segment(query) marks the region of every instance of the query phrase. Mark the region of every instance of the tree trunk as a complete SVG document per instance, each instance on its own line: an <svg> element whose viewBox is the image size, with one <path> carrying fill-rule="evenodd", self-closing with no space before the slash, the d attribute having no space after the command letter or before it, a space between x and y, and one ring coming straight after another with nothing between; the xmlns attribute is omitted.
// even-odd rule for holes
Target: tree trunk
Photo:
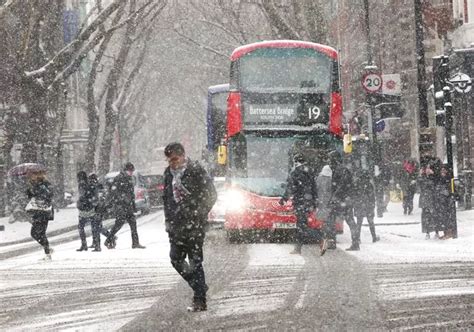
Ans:
<svg viewBox="0 0 474 332"><path fill-rule="evenodd" d="M135 19L131 19L127 24L125 34L117 58L111 71L107 79L107 85L108 87L105 104L105 124L104 133L101 146L98 171L99 175L104 175L109 171L112 142L113 137L119 116L117 113L119 110L114 108L114 104L118 97L118 85L124 69L129 52L133 43L132 38L136 30L136 24ZM135 0L131 0L129 9L132 14L135 10L136 2Z"/></svg>
<svg viewBox="0 0 474 332"><path fill-rule="evenodd" d="M86 149L85 170L89 173L94 171L97 140L99 135L100 119L98 115L95 97L94 88L97 76L97 70L113 35L110 34L105 37L100 46L91 68L88 79L87 86L87 112L89 128L88 142ZM120 20L124 12L125 6L122 6L118 11L112 22L112 26L116 25ZM104 30L103 26L99 29Z"/></svg>

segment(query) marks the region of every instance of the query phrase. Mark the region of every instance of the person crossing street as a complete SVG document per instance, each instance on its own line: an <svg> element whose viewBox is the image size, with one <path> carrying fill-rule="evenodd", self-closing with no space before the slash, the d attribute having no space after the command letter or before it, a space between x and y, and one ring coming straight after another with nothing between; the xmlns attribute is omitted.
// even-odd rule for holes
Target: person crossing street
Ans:
<svg viewBox="0 0 474 332"><path fill-rule="evenodd" d="M354 190L352 173L348 168L344 166L342 157L338 151L333 151L329 153L330 167L332 171L332 184L331 213L330 218L335 220L338 216L345 220L349 227L351 232L352 243L350 248L358 248L357 227L354 220L352 198ZM330 231L330 242L327 249L336 249L336 232L334 228ZM329 223L335 226L335 221Z"/></svg>
<svg viewBox="0 0 474 332"><path fill-rule="evenodd" d="M135 170L134 166L131 162L127 162L121 172L114 179L111 188L111 201L114 207L115 214L116 218L115 223L108 236L104 244L109 249L114 249L116 246L116 240L115 236L117 233L125 223L129 224L131 230L132 244L132 249L143 249L146 247L139 243L139 237L138 235L136 218L134 214L136 210L135 203L134 185L133 184L132 175Z"/></svg>
<svg viewBox="0 0 474 332"><path fill-rule="evenodd" d="M301 254L301 250L306 236L308 232L308 214L315 209L315 205L317 198L317 191L314 171L307 163L303 155L298 153L293 158L294 167L293 168L288 176L286 189L280 201L280 205L284 205L289 199L291 194L293 197L292 201L295 213L297 219L296 224L297 231L295 249L290 253L295 254Z"/></svg>
<svg viewBox="0 0 474 332"><path fill-rule="evenodd" d="M164 153L169 164L164 173L164 189L163 196L166 232L168 232L170 247L170 256L171 264L192 289L194 293L192 304L188 308L189 312L207 311L207 295L208 287L206 283L203 261L204 260L203 249L208 214L217 199L217 194L213 182L205 170L199 163L186 158L184 147L179 143L170 143L165 148Z"/></svg>

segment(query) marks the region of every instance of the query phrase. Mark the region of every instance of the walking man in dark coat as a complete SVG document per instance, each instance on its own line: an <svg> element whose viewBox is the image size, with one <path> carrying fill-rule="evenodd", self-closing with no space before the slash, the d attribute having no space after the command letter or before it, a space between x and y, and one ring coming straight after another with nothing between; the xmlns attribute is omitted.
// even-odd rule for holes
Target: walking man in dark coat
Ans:
<svg viewBox="0 0 474 332"><path fill-rule="evenodd" d="M136 211L135 202L134 186L132 176L135 169L134 165L130 162L126 162L124 168L114 179L111 188L111 200L113 205L116 218L115 224L111 230L109 235L104 243L108 249L113 249L116 245L116 234L126 222L129 224L131 230L132 244L132 249L144 249L145 247L140 244L137 229L137 224L134 212Z"/></svg>
<svg viewBox="0 0 474 332"><path fill-rule="evenodd" d="M296 227L297 229L295 249L290 253L295 254L301 254L302 245L303 245L307 231L308 216L311 211L314 210L317 198L316 181L314 171L307 164L304 156L300 154L296 154L293 159L294 167L288 176L286 189L280 201L281 206L293 195L293 205L297 221L296 222Z"/></svg>
<svg viewBox="0 0 474 332"><path fill-rule="evenodd" d="M217 194L212 181L202 166L198 163L186 158L184 147L179 143L171 143L163 150L169 164L164 173L164 189L163 198L166 230L169 236L170 246L170 255L171 263L176 270L194 291L193 301L188 310L194 312L207 310L206 295L208 288L203 267L203 247L208 214L217 199Z"/></svg>
<svg viewBox="0 0 474 332"><path fill-rule="evenodd" d="M343 218L349 226L351 232L352 244L349 250L358 250L357 226L354 220L352 198L354 190L352 172L344 166L342 157L338 151L332 151L329 155L331 171L333 171L332 178L332 183L331 214L330 219L333 221L329 223L332 227L331 231L328 235L328 239L331 240L328 246L328 249L336 249L336 240L335 221L337 217Z"/></svg>

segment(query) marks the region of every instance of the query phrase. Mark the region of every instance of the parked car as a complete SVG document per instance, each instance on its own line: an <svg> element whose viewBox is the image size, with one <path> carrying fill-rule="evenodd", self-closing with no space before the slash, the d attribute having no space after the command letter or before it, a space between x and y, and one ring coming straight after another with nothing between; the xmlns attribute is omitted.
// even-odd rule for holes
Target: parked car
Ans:
<svg viewBox="0 0 474 332"><path fill-rule="evenodd" d="M154 207L163 205L163 197L162 199L164 188L164 179L163 175L144 175L143 178L145 183L145 187L147 190L149 197L151 206Z"/></svg>
<svg viewBox="0 0 474 332"><path fill-rule="evenodd" d="M135 201L136 209L143 215L149 213L151 208L150 201L147 190L145 186L145 181L142 175L136 171L132 175L134 185ZM114 178L120 173L118 172L112 172L107 174L106 174L103 180L103 186L104 194L106 199L106 217L113 216L113 207L111 203L107 201L109 199L110 195L109 195Z"/></svg>

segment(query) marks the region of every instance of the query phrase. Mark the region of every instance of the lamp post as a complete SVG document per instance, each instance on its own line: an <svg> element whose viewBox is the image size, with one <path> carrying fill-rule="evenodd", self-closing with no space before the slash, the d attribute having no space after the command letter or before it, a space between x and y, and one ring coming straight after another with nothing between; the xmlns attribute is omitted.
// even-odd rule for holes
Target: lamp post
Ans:
<svg viewBox="0 0 474 332"><path fill-rule="evenodd" d="M375 118L376 92L378 91L370 91L366 88L366 104L369 110L368 115L368 128L369 138L370 138L372 166L379 162L379 155L377 145L377 139L374 124ZM364 0L365 22L365 26L366 40L367 66L364 68L365 72L365 76L373 74L378 74L378 68L374 65L373 60L372 47L370 29L370 13L369 0ZM381 79L379 83L381 84Z"/></svg>
<svg viewBox="0 0 474 332"><path fill-rule="evenodd" d="M419 110L419 124L420 128L425 128L429 127L428 107L427 98L426 78L425 59L425 53L423 41L424 39L423 28L423 24L422 9L421 0L414 0L415 22L415 37L416 45L417 67L417 86L418 90Z"/></svg>

